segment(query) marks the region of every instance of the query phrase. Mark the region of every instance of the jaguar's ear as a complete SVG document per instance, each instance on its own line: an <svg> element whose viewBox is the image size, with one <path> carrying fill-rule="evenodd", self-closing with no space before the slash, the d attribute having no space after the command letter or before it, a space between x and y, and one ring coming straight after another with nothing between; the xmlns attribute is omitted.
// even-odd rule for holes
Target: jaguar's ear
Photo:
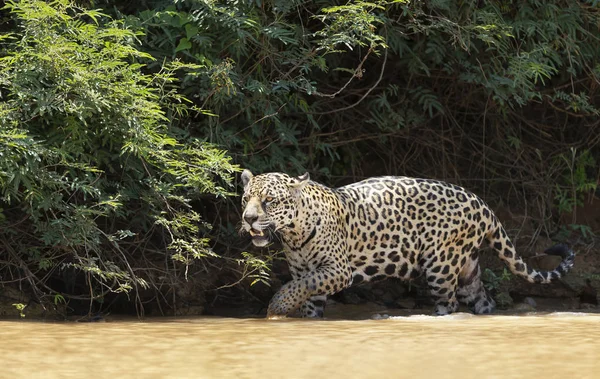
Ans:
<svg viewBox="0 0 600 379"><path fill-rule="evenodd" d="M241 175L241 177L244 188L246 188L251 179L252 179L253 175L248 169L244 169Z"/></svg>
<svg viewBox="0 0 600 379"><path fill-rule="evenodd" d="M302 189L309 181L310 177L308 172L304 173L305 174L298 176L300 177L295 178L294 182L290 185L291 188L298 191Z"/></svg>

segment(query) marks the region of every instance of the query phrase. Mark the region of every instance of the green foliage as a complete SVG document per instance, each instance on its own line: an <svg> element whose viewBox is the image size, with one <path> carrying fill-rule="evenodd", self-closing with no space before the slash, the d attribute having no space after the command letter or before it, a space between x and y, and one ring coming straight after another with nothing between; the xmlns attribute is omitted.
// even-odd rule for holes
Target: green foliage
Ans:
<svg viewBox="0 0 600 379"><path fill-rule="evenodd" d="M247 252L242 252L243 259L237 260L238 264L245 266L245 274L242 275L242 277L246 277L252 279L251 285L253 285L260 282L266 285L270 285L270 270L271 272L270 263L273 257L267 257L270 259L259 258Z"/></svg>
<svg viewBox="0 0 600 379"><path fill-rule="evenodd" d="M511 274L508 269L504 268L500 274L499 274L487 268L482 272L482 281L485 287L493 297L496 302L497 307L501 309L505 309L513 305L513 300L505 287L511 280Z"/></svg>
<svg viewBox="0 0 600 379"><path fill-rule="evenodd" d="M26 317L26 315L24 312L26 305L22 303L15 303L13 304L12 304L16 309L19 313L19 316L22 318Z"/></svg>
<svg viewBox="0 0 600 379"><path fill-rule="evenodd" d="M437 178L461 184L483 196L493 206L500 202L524 209L541 224L556 224L558 216L582 204L597 184L599 172L598 86L600 53L597 28L600 18L597 2L556 0L414 1L315 1L157 0L135 3L102 0L92 3L102 11L79 9L62 0L51 3L32 0L8 3L12 23L2 25L11 33L1 36L0 125L0 218L13 265L47 272L63 267L79 270L94 297L102 298L107 289L118 291L205 278L204 287L220 287L207 274L217 268L197 259L218 254L245 261L243 273L261 281L269 274L257 255L240 255L245 250L235 232L240 217L231 175L237 168L232 161L256 172L277 170L295 174L309 170L312 177L334 186L374 175L406 175Z"/></svg>
<svg viewBox="0 0 600 379"><path fill-rule="evenodd" d="M57 306L60 304L66 304L66 299L60 294L58 293L54 295L54 297L53 301L55 306Z"/></svg>
<svg viewBox="0 0 600 379"><path fill-rule="evenodd" d="M317 50L324 50L328 52L334 52L339 51L338 45L343 45L350 50L357 46L370 48L376 50L381 47L386 48L385 38L377 33L377 26L384 23L383 19L374 12L385 10L384 4L395 3L393 2L373 2L357 1L342 5L320 9L323 14L314 16L326 25L326 26L313 34L317 39Z"/></svg>
<svg viewBox="0 0 600 379"><path fill-rule="evenodd" d="M596 236L589 225L578 224L572 223L573 224L561 225L561 226L555 238L560 241L565 241L570 239L574 239L580 236L581 238L581 242L587 243L591 243Z"/></svg>
<svg viewBox="0 0 600 379"><path fill-rule="evenodd" d="M555 199L557 202L557 208L560 213L566 213L573 212L577 206L583 206L585 197L590 193L596 190L597 186L597 178L593 177L589 175L590 169L596 168L596 161L589 150L585 150L579 154L576 148L571 148L569 153L563 153L556 158L562 160L566 167L559 183L556 184L556 192Z"/></svg>
<svg viewBox="0 0 600 379"><path fill-rule="evenodd" d="M500 275L498 275L491 270L486 268L482 275L482 281L485 287L489 291L495 291L499 289L503 282L507 282L511 280L511 273L505 267Z"/></svg>
<svg viewBox="0 0 600 379"><path fill-rule="evenodd" d="M198 69L195 65L167 62L155 73L148 73L145 67L153 58L136 47L139 34L99 11L79 9L65 0L51 2L25 0L8 2L4 10L10 12L17 26L9 37L2 39L0 65L0 202L2 206L2 259L10 263L3 270L17 271L35 285L38 296L53 296L55 302L70 295L54 293L45 283L48 273L72 267L82 273L92 298L107 292L128 291L133 288L147 288L153 275L136 261L150 258L141 248L163 257L170 251L173 259L191 265L193 260L214 254L209 247L206 235L209 224L203 224L189 202L207 195L222 197L230 194L231 175L236 169L223 150L190 136L179 127L178 121L189 116L190 102L177 91L176 71ZM164 275L176 283L179 274L167 263Z"/></svg>
<svg viewBox="0 0 600 379"><path fill-rule="evenodd" d="M358 165L369 152L380 152L390 146L390 140L408 140L411 127L427 127L431 137L453 146L455 160L449 165L475 169L460 176L482 176L482 169L497 176L501 159L515 158L514 149L526 150L513 167L531 158L529 153L561 135L568 149L585 133L569 133L569 139L554 120L570 117L585 126L599 113L588 85L595 80L599 53L593 26L598 20L598 13L583 3L532 0L518 5L511 0L471 3L388 1L376 2L352 1L337 5L324 1L310 3L271 1L257 3L186 1L154 3L154 9L132 12L124 17L128 26L141 31L144 50L161 60L177 58L202 66L182 80L181 91L212 115L190 128L210 141L226 148L237 161L256 171L281 170L298 173L307 168L324 175L352 176L347 167L370 171L364 164ZM426 170L402 159L402 168L382 156L382 173L413 172L426 176L447 178L450 172ZM495 145L484 169L458 159L472 155L465 135L474 142ZM416 138L412 144L435 162L454 157ZM553 130L535 134L539 126L529 123L530 115L544 113ZM452 127L444 137L437 126L442 123ZM486 136L480 115L486 117L486 127L492 128ZM544 151L553 157L566 151Z"/></svg>

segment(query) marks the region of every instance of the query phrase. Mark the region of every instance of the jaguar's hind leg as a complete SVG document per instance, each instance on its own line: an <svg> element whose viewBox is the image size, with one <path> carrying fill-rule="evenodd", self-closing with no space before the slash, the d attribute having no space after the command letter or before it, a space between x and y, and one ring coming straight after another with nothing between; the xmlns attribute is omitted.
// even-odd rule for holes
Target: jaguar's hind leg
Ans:
<svg viewBox="0 0 600 379"><path fill-rule="evenodd" d="M459 306L456 295L457 283L457 278L453 273L449 273L438 265L438 269L434 267L427 270L427 281L430 292L434 298L435 304L434 315L445 315L456 312Z"/></svg>
<svg viewBox="0 0 600 379"><path fill-rule="evenodd" d="M323 318L327 295L319 295L317 296L313 296L308 300L304 302L300 308L301 317L306 318Z"/></svg>
<svg viewBox="0 0 600 379"><path fill-rule="evenodd" d="M457 296L459 301L469 306L470 309L476 314L489 314L495 309L496 303L487 292L481 280L481 270L476 252L474 252L469 257L466 263L461 270L459 275Z"/></svg>

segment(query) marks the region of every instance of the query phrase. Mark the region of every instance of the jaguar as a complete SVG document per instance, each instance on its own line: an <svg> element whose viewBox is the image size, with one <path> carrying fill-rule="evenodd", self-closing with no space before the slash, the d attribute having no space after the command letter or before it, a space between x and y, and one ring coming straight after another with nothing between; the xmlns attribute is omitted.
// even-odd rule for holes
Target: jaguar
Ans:
<svg viewBox="0 0 600 379"><path fill-rule="evenodd" d="M563 277L573 266L575 254L567 245L559 244L548 248L544 253L562 257L560 264L553 271L542 271L531 268L516 251L504 228L490 207L476 195L459 186L436 180L405 177L376 177L334 189L310 180L308 173L295 177L282 173L267 173L254 176L248 169L241 174L244 191L242 199L242 232L247 232L255 246L262 247L271 243L275 237L281 241L292 279L277 291L270 301L267 311L267 318L284 317L298 311L302 317L323 317L327 297L352 285L392 277L411 280L423 275L435 304L434 315L446 315L457 311L460 303L467 305L474 314L492 313L496 304L482 283L479 250L490 246L515 275L533 283L549 283Z"/></svg>

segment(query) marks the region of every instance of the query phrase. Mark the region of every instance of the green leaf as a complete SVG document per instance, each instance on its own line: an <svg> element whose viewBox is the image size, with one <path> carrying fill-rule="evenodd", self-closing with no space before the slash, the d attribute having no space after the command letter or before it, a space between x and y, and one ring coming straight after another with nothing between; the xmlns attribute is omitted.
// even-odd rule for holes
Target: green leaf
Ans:
<svg viewBox="0 0 600 379"><path fill-rule="evenodd" d="M179 42L179 43L175 49L175 52L178 52L190 49L192 47L192 43L186 38L182 38Z"/></svg>
<svg viewBox="0 0 600 379"><path fill-rule="evenodd" d="M191 24L186 24L185 27L186 36L187 40L190 40L198 34L199 29L198 27ZM191 48L191 43L190 46Z"/></svg>

